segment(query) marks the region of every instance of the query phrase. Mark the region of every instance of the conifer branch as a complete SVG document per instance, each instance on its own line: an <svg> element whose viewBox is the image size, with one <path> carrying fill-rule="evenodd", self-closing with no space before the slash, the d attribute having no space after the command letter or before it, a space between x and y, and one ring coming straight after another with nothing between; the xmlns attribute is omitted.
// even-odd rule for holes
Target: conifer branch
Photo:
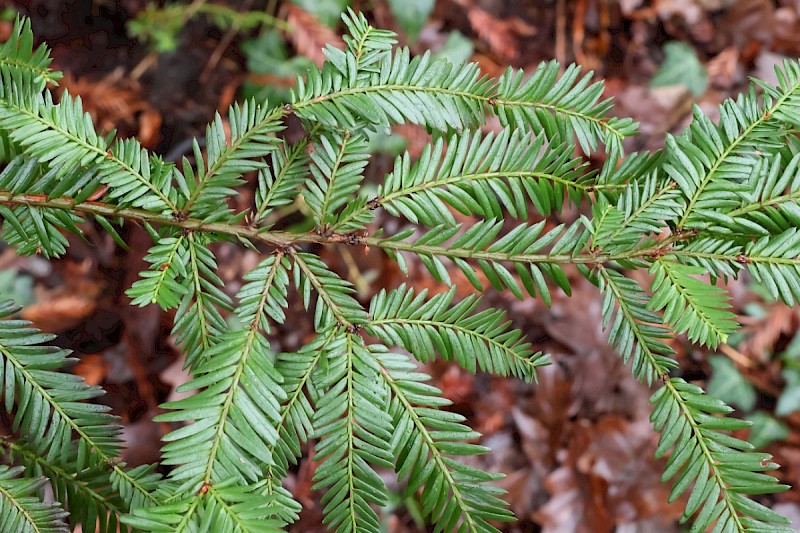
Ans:
<svg viewBox="0 0 800 533"><path fill-rule="evenodd" d="M208 170L199 167L198 183L189 185L191 191L182 207L182 212L187 216L205 218L219 210L219 206L227 196L236 193L235 188L243 183L239 178L244 173L264 167L264 163L251 160L255 158L263 159L274 150L279 141L275 134L282 129L281 120L285 112L281 107L271 108L256 104L255 100L248 100L242 106L236 105L232 106L229 113L230 143L226 139L225 127L219 114L207 129L206 136L206 143L208 154ZM202 161L199 146L195 143L194 149L196 161ZM201 206L194 205L201 200Z"/></svg>
<svg viewBox="0 0 800 533"><path fill-rule="evenodd" d="M6 455L15 463L21 463L28 472L34 472L47 478L54 492L54 499L62 504L64 509L69 513L69 522L73 527L81 523L86 530L96 527L98 521L102 532L117 531L119 520L130 508L128 502L124 500L116 493L111 485L110 477L105 465L96 465L77 472L77 463L69 462L63 465L48 460L22 441L14 442L7 438L0 439L0 447L5 448Z"/></svg>
<svg viewBox="0 0 800 533"><path fill-rule="evenodd" d="M43 502L38 495L39 490L46 484L47 480L43 477L33 478L19 476L23 471L22 467L10 468L4 465L0 465L0 513L4 527L11 531L23 531L35 533L69 533L69 527L62 521L66 514L57 502Z"/></svg>
<svg viewBox="0 0 800 533"><path fill-rule="evenodd" d="M127 292L134 304L176 309L173 333L185 356L192 379L177 389L194 395L169 403L157 420L175 425L165 439L161 466L171 470L165 481L149 465L127 470L118 460L118 426L103 407L90 402L102 392L57 369L68 361L65 351L42 345L52 339L11 318L16 308L0 303L0 383L13 431L25 440L2 443L28 470L0 468L0 523L25 522L44 531L66 531L64 510L31 496L48 479L65 504L71 522L92 528L95 515L107 516L103 533L116 533L118 515L126 526L144 532L193 531L273 532L297 520L300 506L280 482L312 436L316 441L315 490L322 490L324 522L334 531L380 531L377 507L388 502L388 488L376 468L392 468L438 531L497 532L494 522L512 519L493 475L455 460L487 451L461 417L442 408L449 404L408 357L362 340L363 331L425 363L438 356L467 368L533 381L545 360L499 310L480 310L478 297L456 300L456 289L430 296L403 287L373 296L367 313L352 285L325 262L316 245L381 248L405 273L413 256L439 281L453 286L452 265L480 292L490 286L550 304L552 282L569 295L573 283L566 264L600 287L604 328L637 379L656 385L651 419L660 436L656 456L669 454L663 479L675 478L671 499L688 492L684 520L693 519L692 531L785 531L785 519L747 496L785 490L769 472L777 466L730 433L748 424L726 416L732 409L670 373L678 367L667 340L680 333L713 349L737 328L727 292L717 282L746 272L789 306L800 300L800 156L793 136L800 124L800 62L787 62L777 71L779 83L723 104L718 125L698 110L688 133L668 139L665 153L623 155L622 140L637 129L632 120L612 117L601 84L575 66L542 63L529 77L510 69L496 80L482 75L477 64L456 65L395 47L394 33L373 29L365 18L350 11L344 18L346 49L326 48L326 63L299 80L290 105L272 108L249 101L230 110L230 140L218 115L206 132L206 154L194 142L194 165L184 158L179 169L146 152L136 140L115 142L99 136L79 100L65 95L57 105L44 89L57 78L45 47L34 48L29 22L18 19L9 41L0 47L0 157L10 159L0 174L0 213L5 241L22 253L60 257L85 222L94 221L124 247L117 224L141 223L155 242L145 258L150 265ZM365 141L370 130L402 123L422 124L435 137L417 160L401 155L373 198L360 193L370 155ZM271 325L285 322L291 283L313 319L317 337L294 354L271 353ZM265 255L232 299L220 277L212 243L234 241ZM545 217L570 202L592 208L575 221L549 228L547 220L528 223L530 207ZM244 187L249 172L258 173L253 211L235 213L226 202ZM315 230L275 230L270 226L296 206L314 219ZM378 208L418 226L369 233ZM307 136L293 145L278 136L289 113L298 116ZM608 161L596 176L576 148L586 156L604 148ZM647 291L627 271L647 268L654 277ZM477 132L492 113L504 128L497 135ZM457 224L456 212L473 219Z"/></svg>
<svg viewBox="0 0 800 533"><path fill-rule="evenodd" d="M112 187L119 186L125 193L121 200L130 199L130 203L136 207L161 208L176 212L178 208L165 191L169 172L157 169L161 183L157 183L150 174L150 159L136 141L121 141L109 149L105 140L90 129L90 119L83 113L80 99L73 100L65 93L60 104L53 104L50 99L35 94L32 101L27 102L21 98L13 99L7 93L13 89L7 87L0 91L0 125L8 134L11 140L17 143L40 161L49 165L52 169L69 168L76 164L97 164L100 170L98 174ZM82 131L74 132L65 125L69 121L74 121ZM134 191L130 190L130 183L135 183ZM40 110L50 110L48 114L42 114ZM116 196L116 192L112 190L111 195Z"/></svg>

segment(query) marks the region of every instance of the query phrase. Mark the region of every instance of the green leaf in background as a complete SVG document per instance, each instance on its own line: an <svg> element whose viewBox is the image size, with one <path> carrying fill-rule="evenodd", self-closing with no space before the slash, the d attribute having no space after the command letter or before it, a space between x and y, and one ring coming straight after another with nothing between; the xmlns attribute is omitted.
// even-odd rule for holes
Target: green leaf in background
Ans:
<svg viewBox="0 0 800 533"><path fill-rule="evenodd" d="M21 273L14 269L5 269L0 271L0 300L9 299L13 300L17 305L24 306L31 304L34 300L33 287L33 278L27 274Z"/></svg>
<svg viewBox="0 0 800 533"><path fill-rule="evenodd" d="M130 36L144 42L148 42L157 53L165 53L174 52L178 45L178 36L186 21L180 16L175 16L179 11L173 10L172 16L163 16L166 11L153 4L148 4L138 15L127 22L127 31Z"/></svg>
<svg viewBox="0 0 800 533"><path fill-rule="evenodd" d="M341 18L342 14L351 3L350 0L292 0L293 3L314 15L324 24L332 28L336 26Z"/></svg>
<svg viewBox="0 0 800 533"><path fill-rule="evenodd" d="M18 11L12 7L7 7L0 9L0 20L5 21L13 21L18 15Z"/></svg>
<svg viewBox="0 0 800 533"><path fill-rule="evenodd" d="M383 152L395 157L401 154L408 146L408 141L402 136L393 134L391 130L383 129L379 129L368 134L368 149L369 153Z"/></svg>
<svg viewBox="0 0 800 533"><path fill-rule="evenodd" d="M711 377L708 384L708 394L717 398L728 404L733 405L747 412L751 411L754 407L756 402L756 392L754 388L727 357L718 355L709 357L709 362L712 368Z"/></svg>
<svg viewBox="0 0 800 533"><path fill-rule="evenodd" d="M776 416L784 416L800 410L800 370L792 368L783 371L782 374L786 384L778 399L775 410Z"/></svg>
<svg viewBox="0 0 800 533"><path fill-rule="evenodd" d="M449 34L448 38L443 47L434 54L435 59L445 58L454 63L466 62L472 55L474 48L472 41L456 30L452 30Z"/></svg>
<svg viewBox="0 0 800 533"><path fill-rule="evenodd" d="M398 23L411 42L415 41L420 31L424 26L433 10L435 2L434 0L388 0L389 6Z"/></svg>
<svg viewBox="0 0 800 533"><path fill-rule="evenodd" d="M701 96L706 90L708 83L708 75L704 66L699 60L693 48L689 45L682 42L672 41L664 45L665 59L658 71L651 81L649 86L656 87L675 85L683 85L697 97Z"/></svg>
<svg viewBox="0 0 800 533"><path fill-rule="evenodd" d="M290 89L294 84L296 76L304 74L314 67L313 62L304 56L295 56L290 59L285 43L278 33L267 29L257 38L242 42L242 50L246 59L247 70L256 75L264 75L268 77L263 84L247 80L244 85L244 98L254 98L271 102L288 102L290 98Z"/></svg>
<svg viewBox="0 0 800 533"><path fill-rule="evenodd" d="M800 333L794 336L781 354L781 357L786 367L800 369Z"/></svg>
<svg viewBox="0 0 800 533"><path fill-rule="evenodd" d="M783 390L777 400L775 411L776 416L784 416L800 410L800 334L796 334L786 347L780 356L784 366L782 373L781 373L785 383Z"/></svg>
<svg viewBox="0 0 800 533"><path fill-rule="evenodd" d="M783 423L762 410L751 414L748 417L752 423L748 441L755 447L761 449L767 446L772 442L786 439L789 433L788 427Z"/></svg>

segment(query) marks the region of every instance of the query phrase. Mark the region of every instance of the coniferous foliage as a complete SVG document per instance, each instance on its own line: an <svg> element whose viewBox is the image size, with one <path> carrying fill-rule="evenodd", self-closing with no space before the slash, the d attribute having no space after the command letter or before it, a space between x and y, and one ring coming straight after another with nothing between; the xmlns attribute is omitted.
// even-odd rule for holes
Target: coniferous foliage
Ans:
<svg viewBox="0 0 800 533"><path fill-rule="evenodd" d="M551 302L552 290L571 291L563 265L572 264L599 289L609 342L631 366L633 376L654 388L652 422L660 437L656 457L667 456L664 480L672 482L672 500L688 493L685 515L693 531L789 531L784 518L749 497L786 489L768 472L778 466L731 433L748 423L728 416L732 408L672 374L678 365L666 340L677 333L713 349L738 328L723 282L745 272L790 306L800 298L800 169L796 132L800 122L800 62L786 62L779 70L777 87L758 82L752 91L722 105L719 124L696 111L691 127L656 154L623 154L623 140L637 131L632 120L610 116L611 101L601 100L602 86L577 67L545 63L530 75L510 69L497 79L482 76L477 65L457 65L395 48L394 34L370 27L364 16L348 13L344 51L329 46L325 65L299 81L290 105L248 101L231 108L229 137L218 115L207 129L205 156L194 143L195 165L166 163L133 140L120 141L98 134L78 99L65 95L55 104L47 88L58 81L45 46L34 48L29 22L20 19L0 52L0 201L4 238L21 253L60 257L83 224L94 220L124 246L116 227L133 221L144 226L155 241L145 259L151 265L127 291L133 305L176 309L174 331L192 378L178 389L193 394L167 404L158 419L174 428L164 439L161 466L170 473L163 479L152 465L129 468L121 462L117 420L97 400L102 391L61 370L70 360L66 351L48 346L52 337L15 318L14 303L0 304L0 380L3 406L11 416L14 434L0 441L11 467L0 467L0 528L4 531L144 531L277 532L298 519L301 507L280 483L307 443L315 449L315 489L321 491L326 526L338 532L379 532L378 507L389 501L384 472L393 471L437 531L491 532L513 517L494 482L500 477L458 460L488 451L415 362L442 358L466 368L536 382L537 368L548 362L500 310L485 308L477 296L457 300L455 288L435 296L403 286L379 292L368 304L360 301L351 282L337 274L315 252L319 246L367 246L383 250L404 269L413 256L439 280L452 286L450 274L457 267L478 292L491 287ZM417 161L403 154L372 196L361 193L369 158L368 132L402 123L424 125L433 139ZM237 295L230 295L219 276L213 243L228 240L263 252L263 260L247 275ZM291 298L300 298L317 335L296 353L272 353L269 338L273 325L284 323ZM315 227L310 233L275 229L274 210L301 200ZM225 204L255 174L255 203L247 213L235 212ZM548 230L543 218L571 201L588 214ZM378 208L406 222L405 228L390 236L371 228ZM292 144L280 135L288 114L300 118L307 136ZM599 171L590 170L585 156L604 149L608 160ZM503 127L497 134L480 134L479 127L493 114ZM644 287L627 273L646 268L652 281ZM477 218L472 225L457 223L455 212ZM44 498L47 484L56 499Z"/></svg>

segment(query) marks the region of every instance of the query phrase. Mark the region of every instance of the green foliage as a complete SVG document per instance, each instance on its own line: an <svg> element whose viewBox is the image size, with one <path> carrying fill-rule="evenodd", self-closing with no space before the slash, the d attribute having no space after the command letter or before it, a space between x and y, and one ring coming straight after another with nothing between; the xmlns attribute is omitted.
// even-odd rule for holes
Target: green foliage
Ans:
<svg viewBox="0 0 800 533"><path fill-rule="evenodd" d="M423 27L434 8L435 0L388 0L392 12L401 28L409 37L412 42L415 41L420 31Z"/></svg>
<svg viewBox="0 0 800 533"><path fill-rule="evenodd" d="M757 399L756 390L739 371L729 358L720 355L709 357L709 362L712 372L708 385L708 393L719 399L748 412L754 409Z"/></svg>
<svg viewBox="0 0 800 533"><path fill-rule="evenodd" d="M346 8L350 6L350 0L292 0L293 3L303 8L317 17L321 21L327 25L332 27L336 25L339 21Z"/></svg>
<svg viewBox="0 0 800 533"><path fill-rule="evenodd" d="M757 411L748 417L752 423L748 440L755 448L762 448L770 444L775 441L784 440L789 436L789 429L787 425L781 421L763 411Z"/></svg>
<svg viewBox="0 0 800 533"><path fill-rule="evenodd" d="M372 300L367 331L388 344L399 346L414 353L417 358L424 362L433 360L437 351L447 360L456 360L459 365L473 372L480 370L506 376L511 375L529 381L536 379L536 367L546 364L541 352L534 353L529 343L525 342L521 331L508 329L509 322L502 311L488 309L475 313L480 298L468 297L451 306L455 293L454 288L447 292L428 298L426 290L415 297L414 291L403 286L389 293L382 292Z"/></svg>
<svg viewBox="0 0 800 533"><path fill-rule="evenodd" d="M264 157L272 151L279 144L275 134L283 128L280 122L281 112L262 107L253 100L248 100L242 106L236 105L232 106L229 113L230 141L226 140L225 126L219 114L207 129L206 138L207 165L198 167L196 177L191 166L185 160L183 166L185 178L179 182L186 198L181 206L182 212L191 217L207 221L230 220L232 215L222 207L229 196L236 194L236 189L245 182L240 178L246 172L265 168L264 162L252 159ZM199 145L195 140L193 150L197 161L203 160Z"/></svg>
<svg viewBox="0 0 800 533"><path fill-rule="evenodd" d="M786 350L781 356L785 365L782 375L785 382L785 386L778 399L775 409L776 415L781 416L785 416L789 414L800 410L800 338L796 335L792 340Z"/></svg>
<svg viewBox="0 0 800 533"><path fill-rule="evenodd" d="M261 222L274 208L291 204L296 198L296 190L305 180L305 171L310 157L306 151L310 140L306 138L290 147L285 141L280 143L277 150L271 154L271 165L259 171L255 205L255 222Z"/></svg>
<svg viewBox="0 0 800 533"><path fill-rule="evenodd" d="M181 3L176 2L160 8L157 4L149 4L126 24L129 35L148 43L156 52L173 52L177 48L180 33L190 19L203 15L207 17L211 23L223 29L231 29L242 30L266 25L285 29L289 25L264 11L252 10L243 12L222 4L207 2L197 2Z"/></svg>
<svg viewBox="0 0 800 533"><path fill-rule="evenodd" d="M394 428L386 407L390 397L387 390L380 386L382 370L373 352L360 339L349 333L334 337L326 349L327 371L318 374L314 384L317 389L326 391L320 396L313 420L314 435L319 439L314 450L322 460L314 476L314 490L329 488L321 502L325 507L325 524L338 531L362 531L376 533L380 532L380 522L372 506L387 504L387 488L374 467L391 468L393 464L390 442Z"/></svg>
<svg viewBox="0 0 800 533"><path fill-rule="evenodd" d="M528 219L528 204L532 203L540 214L547 215L563 206L566 195L576 199L592 184L591 174L585 171L585 163L572 155L570 150L544 149L544 137L539 137L533 142L520 130L503 129L498 135L464 134L450 137L445 145L444 139L439 139L433 146L429 145L416 163L412 164L408 155L398 159L394 171L387 176L379 191L377 199L386 210L396 216L401 214L411 222L432 226L439 224L455 225L453 209L465 215L477 214L484 218L502 219L504 211L514 218Z"/></svg>
<svg viewBox="0 0 800 533"><path fill-rule="evenodd" d="M676 333L687 333L689 340L716 348L719 343L727 341L727 335L737 329L737 323L732 319L736 316L729 311L728 296L724 289L700 281L696 276L703 274L703 270L697 267L683 265L667 258L661 258L653 262L650 269L653 279L651 286L652 298L648 307L653 310L663 310L663 318Z"/></svg>
<svg viewBox="0 0 800 533"><path fill-rule="evenodd" d="M501 498L503 491L486 483L503 478L461 463L447 456L467 456L486 453L489 448L466 442L480 436L465 425L463 416L441 410L449 404L438 389L424 383L430 377L417 371L415 366L405 355L390 353L384 346L376 356L385 370L383 377L394 396L389 411L396 429L391 440L399 479L408 478L407 494L421 488L422 511L433 520L436 532L453 531L499 531L487 521L513 521L513 515L505 508L506 504Z"/></svg>
<svg viewBox="0 0 800 533"><path fill-rule="evenodd" d="M312 147L310 172L313 176L306 181L303 192L304 198L312 213L317 227L324 227L335 221L337 211L350 201L359 188L363 177L363 172L368 163L367 140L363 135L353 134L346 130L342 133L322 134Z"/></svg>
<svg viewBox="0 0 800 533"><path fill-rule="evenodd" d="M662 433L655 456L660 457L670 449L675 447L667 462L662 480L676 477L670 499L675 500L692 485L691 492L684 513L684 521L697 512L691 531L703 531L713 524L721 531L748 531L752 530L793 531L788 527L782 526L787 520L764 506L747 498L746 494L777 492L789 487L777 484L775 478L762 472L776 469L777 465L771 462L769 455L752 451L752 444L730 436L726 432L750 426L746 421L720 416L733 410L720 400L708 396L701 389L678 378L671 378L650 398L654 407L651 416L655 429Z"/></svg>
<svg viewBox="0 0 800 533"><path fill-rule="evenodd" d="M34 40L29 20L24 20L22 24L15 24L12 35L0 48L0 75L5 83L10 83L13 77L14 83L31 84L41 91L47 83L54 83L62 77L61 73L53 71L48 68L52 60L46 46L41 46L35 49L33 45Z"/></svg>
<svg viewBox="0 0 800 533"><path fill-rule="evenodd" d="M34 290L33 286L34 282L33 278L28 274L12 269L0 270L0 300L12 300L22 306L25 306L35 301Z"/></svg>
<svg viewBox="0 0 800 533"><path fill-rule="evenodd" d="M698 58L694 49L686 43L680 42L670 42L665 44L664 49L665 59L650 83L651 87L656 87L674 85L683 85L696 97L702 96L708 85L708 74L705 67Z"/></svg>
<svg viewBox="0 0 800 533"><path fill-rule="evenodd" d="M281 34L273 31L263 31L258 37L242 41L240 46L245 57L247 72L258 75L264 75L273 76L279 79L293 79L314 67L314 63L305 56L292 56ZM262 85L248 79L244 81L243 90L245 96L254 98L259 101L286 102L290 100L290 91L288 87L284 87L279 84Z"/></svg>
<svg viewBox="0 0 800 533"><path fill-rule="evenodd" d="M159 479L148 468L125 471L123 464L116 464L121 443L118 437L119 427L105 406L85 402L103 394L101 388L85 385L81 377L55 371L71 361L64 350L44 345L55 337L30 328L27 322L10 318L19 309L6 300L0 307L0 381L6 411L13 415L13 430L26 439L10 446L11 456L18 456L29 471L45 474L64 508L70 512L70 522L83 524L85 530L94 532L96 519L102 514L101 531L117 531L118 518L133 506L145 507L157 501L151 492ZM2 489L5 498L0 515L0 523L6 524L8 531L38 531L65 531L58 520L68 515L58 506L38 504L30 494L39 490L44 483L44 478L26 478L24 482L11 480L22 470L13 469L0 475L9 484ZM25 526L12 526L19 518L18 513L36 522Z"/></svg>
<svg viewBox="0 0 800 533"><path fill-rule="evenodd" d="M69 531L62 519L67 515L56 502L43 502L36 493L48 482L45 478L19 477L24 469L20 467L10 468L3 465L0 468L0 526L6 531L57 533Z"/></svg>
<svg viewBox="0 0 800 533"><path fill-rule="evenodd" d="M502 476L477 469L469 457L488 451L416 364L439 357L468 369L535 381L537 368L548 362L501 311L489 308L478 297L456 298L461 275L477 290L494 289L551 303L555 289L570 293L569 265L599 287L609 342L631 366L634 377L654 387L652 421L660 436L656 457L668 456L663 480L673 480L672 499L688 494L684 517L695 531L787 531L784 519L749 497L786 489L769 473L777 465L729 432L749 425L729 416L730 407L680 378L669 340L684 333L689 341L716 348L738 329L723 282L746 271L772 295L790 305L800 296L797 127L800 114L800 64L788 61L778 72L778 86L765 85L721 106L719 124L696 110L692 124L683 135L668 138L665 152L624 155L622 141L637 129L632 120L610 116L611 102L601 100L602 85L576 67L544 63L529 76L511 69L497 79L482 76L477 65L463 65L395 48L395 34L372 28L362 15L344 15L346 49L326 48L327 63L300 79L288 105L250 100L231 109L229 138L218 116L206 130L206 155L194 144L195 163L166 164L133 141L114 141L97 133L79 101L67 95L55 105L46 86L57 79L45 48L34 49L28 21L19 20L0 52L0 209L4 238L22 254L63 255L83 223L94 221L121 243L116 225L136 222L153 238L145 270L127 292L133 304L175 309L174 334L192 378L178 389L193 394L165 405L157 420L170 425L160 465L169 475L163 480L150 465L129 469L119 462L119 427L98 399L103 391L60 369L70 361L65 350L46 346L53 339L17 319L13 303L0 304L0 400L12 419L13 434L0 442L11 467L0 468L0 521L3 531L118 531L279 531L297 521L302 507L280 483L312 445L325 523L334 532L381 531L379 508L391 502L385 479L393 470L409 502L440 532L497 532L499 523L513 519L495 482ZM319 245L379 248L407 272L412 257L451 289L434 296L402 286L361 302L352 283L324 261ZM373 195L365 185L369 135L402 122L425 126L433 138L417 162L402 154ZM264 254L234 297L220 277L216 254L220 241L237 243ZM273 353L271 339L285 324L291 299L297 297L313 319L315 335L295 353ZM313 229L276 230L285 213L308 213ZM544 218L569 203L586 214L552 228ZM307 135L292 144L280 135L289 114L299 119ZM236 213L226 202L249 186L255 189L252 209ZM608 161L598 172L588 169L587 156L605 151ZM478 132L491 116L503 126L496 135ZM377 211L398 221L374 232ZM650 284L641 286L636 270L650 272ZM102 185L108 188L100 201L87 201ZM46 484L58 502L43 503Z"/></svg>

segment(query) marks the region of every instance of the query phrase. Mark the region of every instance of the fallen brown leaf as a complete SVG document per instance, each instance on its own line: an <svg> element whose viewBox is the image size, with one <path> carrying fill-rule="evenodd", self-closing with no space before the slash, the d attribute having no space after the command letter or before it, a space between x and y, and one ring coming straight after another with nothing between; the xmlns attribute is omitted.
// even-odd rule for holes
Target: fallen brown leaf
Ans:
<svg viewBox="0 0 800 533"><path fill-rule="evenodd" d="M490 50L497 55L504 61L511 61L517 57L519 48L519 41L521 37L530 37L536 34L536 28L528 24L517 16L507 19L499 19L480 7L472 6L468 12L468 18L471 26L478 36L488 44Z"/></svg>
<svg viewBox="0 0 800 533"><path fill-rule="evenodd" d="M320 67L325 60L324 49L328 43L337 48L344 48L344 42L336 32L321 22L314 15L291 3L287 3L286 7L287 13L287 20L291 27L288 36L298 53L309 58Z"/></svg>
<svg viewBox="0 0 800 533"><path fill-rule="evenodd" d="M71 329L93 314L98 304L93 296L81 294L60 293L58 294L49 294L35 303L27 306L20 312L23 319L31 321L35 327L48 332L57 333Z"/></svg>
<svg viewBox="0 0 800 533"><path fill-rule="evenodd" d="M101 383L108 372L109 366L102 354L86 354L81 356L78 361L72 369L73 373L83 377L86 383L93 386Z"/></svg>
<svg viewBox="0 0 800 533"><path fill-rule="evenodd" d="M739 351L754 361L767 362L770 356L775 350L775 346L781 336L796 330L799 322L797 313L794 309L781 304L774 304L769 307L767 315L754 323L746 326L745 331L749 334L738 348Z"/></svg>
<svg viewBox="0 0 800 533"><path fill-rule="evenodd" d="M144 147L152 148L159 141L162 117L143 97L144 91L139 82L129 76L120 67L98 81L87 77L75 78L67 72L59 84L59 96L65 91L72 95L81 97L84 110L91 115L96 125L105 131L117 130L120 137L137 137Z"/></svg>

